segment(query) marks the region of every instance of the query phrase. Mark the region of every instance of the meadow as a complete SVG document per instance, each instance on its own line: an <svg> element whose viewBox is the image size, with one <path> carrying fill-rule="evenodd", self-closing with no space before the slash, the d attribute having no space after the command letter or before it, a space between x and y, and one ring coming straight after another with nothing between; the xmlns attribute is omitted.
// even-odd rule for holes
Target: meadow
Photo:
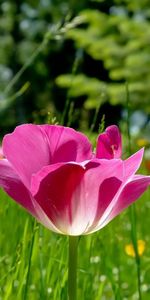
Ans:
<svg viewBox="0 0 150 300"><path fill-rule="evenodd" d="M78 248L78 299L93 300L118 299L123 300L138 299L149 300L150 296L150 237L149 233L150 223L149 215L150 203L149 201L150 195L149 189L133 206L129 208L105 227L96 233L80 237ZM0 300L23 300L30 299L35 300L50 299L55 300L62 299L67 299L68 249L68 237L51 232L38 223L24 210L13 201L1 190L0 193ZM133 240L133 232L137 240L143 240L145 247L138 259L126 253L125 249L126 245L131 244ZM140 297L138 291L140 289ZM134 212L134 219L132 215Z"/></svg>
<svg viewBox="0 0 150 300"><path fill-rule="evenodd" d="M148 151L147 170L145 164L146 156L138 173L150 175L150 107L149 102L150 88L150 60L149 56L150 50L149 44L150 34L150 16L149 1L112 0L109 4L107 0L83 0L77 1L57 0L40 0L38 6L35 0L19 1L2 0L0 7L1 16L0 21L1 48L0 53L0 142L6 133L12 132L16 126L24 123L45 124L59 124L76 128L87 135L95 148L97 134L110 125L115 124L120 126L124 141L123 160L143 146L137 146L136 139L147 139L146 147ZM150 300L150 187L136 202L113 220L107 226L95 233L78 237L77 293L77 300ZM39 223L0 189L0 300L66 300L68 296L68 247L69 237L52 232ZM132 129L135 134L132 140Z"/></svg>

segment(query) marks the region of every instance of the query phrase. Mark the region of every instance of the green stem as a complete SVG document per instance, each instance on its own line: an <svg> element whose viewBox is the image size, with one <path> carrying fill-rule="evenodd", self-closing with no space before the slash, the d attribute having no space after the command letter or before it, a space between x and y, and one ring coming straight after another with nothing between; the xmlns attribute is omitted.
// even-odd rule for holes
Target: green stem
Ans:
<svg viewBox="0 0 150 300"><path fill-rule="evenodd" d="M9 83L4 91L4 94L8 94L11 90L13 86L17 83L19 79L28 67L32 64L35 59L40 53L43 49L43 45L44 43L42 42L33 53L27 60L25 63L12 79Z"/></svg>
<svg viewBox="0 0 150 300"><path fill-rule="evenodd" d="M77 253L78 241L78 237L76 236L69 236L69 251L68 268L68 300L76 300L77 298Z"/></svg>
<svg viewBox="0 0 150 300"><path fill-rule="evenodd" d="M138 252L137 235L136 218L136 214L135 205L134 202L130 208L130 212L131 228L131 237L135 253L135 259L137 271L137 277L138 295L138 299L141 300L142 300L141 287L141 272L140 257ZM126 103L127 109L127 126L128 144L128 151L130 155L132 154L131 151L131 144L130 125L130 113L131 115L130 106L130 97L129 92L128 83L126 83L126 91L127 105Z"/></svg>
<svg viewBox="0 0 150 300"><path fill-rule="evenodd" d="M70 84L69 90L68 90L66 99L65 108L64 108L61 120L61 124L64 125L65 125L66 120L65 120L67 116L70 105L71 95L71 89L74 82L74 76L75 76L80 62L82 58L82 53L81 49L78 49L76 53L76 55L75 59L73 63L71 74L73 76ZM70 115L69 117L71 117ZM70 120L69 121L70 123Z"/></svg>
<svg viewBox="0 0 150 300"><path fill-rule="evenodd" d="M23 300L26 300L27 298L28 289L29 279L30 274L31 264L33 249L35 235L35 231L36 225L37 224L36 220L33 221L32 219L33 224L32 222L32 234L30 247L29 254L28 267L27 271L26 282L24 291Z"/></svg>
<svg viewBox="0 0 150 300"><path fill-rule="evenodd" d="M135 259L137 271L137 278L138 294L138 299L141 300L142 300L141 287L141 270L140 257L138 252L137 237L136 219L136 214L134 202L130 208L131 227L131 237L135 253Z"/></svg>

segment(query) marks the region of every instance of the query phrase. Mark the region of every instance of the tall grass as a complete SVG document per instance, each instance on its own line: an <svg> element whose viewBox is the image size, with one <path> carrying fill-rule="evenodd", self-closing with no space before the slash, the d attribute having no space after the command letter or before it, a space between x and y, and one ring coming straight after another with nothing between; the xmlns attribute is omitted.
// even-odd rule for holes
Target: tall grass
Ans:
<svg viewBox="0 0 150 300"><path fill-rule="evenodd" d="M131 224L131 240L134 248L135 254L135 262L137 270L137 280L138 298L140 300L142 300L141 285L141 268L140 257L138 251L138 239L137 234L136 215L136 207L134 202L129 208L129 216ZM127 131L128 149L128 155L130 155L132 154L131 145L130 124L130 114L131 116L130 108L131 104L130 101L130 97L129 92L128 83L126 83L126 96L127 102L126 100L127 118Z"/></svg>
<svg viewBox="0 0 150 300"><path fill-rule="evenodd" d="M29 216L26 212L11 200L1 191L0 196L0 299L7 300L7 299L14 300L31 299L35 300L42 299L51 299L55 300L62 299L67 299L67 269L68 241L67 237L58 235L49 231L39 224L34 223L33 218ZM138 299L137 284L137 272L134 258L127 256L124 249L126 244L130 242L130 230L131 226L128 216L128 211L127 211L110 223L107 227L92 235L86 236L82 236L79 241L78 270L78 298L87 300L114 299ZM150 250L148 245L150 244L148 210L150 209L149 198L149 191L137 202L137 218L138 222L137 227L139 238L146 241L146 249L141 259L141 285L142 299L148 300L150 296L150 270L149 265Z"/></svg>
<svg viewBox="0 0 150 300"><path fill-rule="evenodd" d="M136 212L137 226L135 223L135 213L132 208L132 216L130 222L128 210L111 222L107 227L96 233L88 236L83 236L79 239L78 256L78 266L77 270L78 278L78 299L93 300L130 300L139 299L150 300L150 250L149 246L150 242L149 228L150 224L149 212L150 208L149 195L149 191L141 197L136 206ZM2 191L0 191L0 300L25 300L29 299L36 300L67 300L68 252L68 241L67 237L53 233L34 221L25 211L14 202ZM39 53L45 45L44 41L25 65L10 83L6 90L6 94L10 92L13 85L17 82L24 71ZM146 250L141 259L139 264L139 258L137 248L137 238L142 239L146 241ZM131 242L131 233L136 255L135 259L126 255L124 248L126 244ZM70 114L68 119L69 125L71 122L71 117L73 109L69 96L63 116L63 121L68 113ZM97 116L99 108L98 106L89 135L95 137L92 132ZM73 70L76 71L78 61L76 61ZM137 277L138 279L138 290L137 287ZM48 41L48 36L46 36L46 41Z"/></svg>

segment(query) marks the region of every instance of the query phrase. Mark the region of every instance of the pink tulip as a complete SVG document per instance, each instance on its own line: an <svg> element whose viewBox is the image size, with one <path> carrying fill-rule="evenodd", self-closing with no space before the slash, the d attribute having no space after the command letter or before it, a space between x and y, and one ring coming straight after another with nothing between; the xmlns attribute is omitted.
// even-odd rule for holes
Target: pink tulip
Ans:
<svg viewBox="0 0 150 300"><path fill-rule="evenodd" d="M109 159L116 158L120 158L122 154L122 146L121 135L119 131L117 126L113 125L108 127L107 127L106 131L103 133L99 135L97 142L96 156L99 158L104 158Z"/></svg>
<svg viewBox="0 0 150 300"><path fill-rule="evenodd" d="M111 126L106 129L105 133L99 135L97 144L96 155L92 154L92 147L86 136L70 128L53 125L38 125L26 124L17 127L14 132L5 136L2 145L5 158L0 160L0 185L14 200L20 204L43 224L48 228L58 233L69 235L75 235L88 234L96 231L102 228L140 196L150 184L150 176L135 175L141 163L143 155L143 149L142 149L124 161L120 159L122 149L121 144L121 137L117 126Z"/></svg>

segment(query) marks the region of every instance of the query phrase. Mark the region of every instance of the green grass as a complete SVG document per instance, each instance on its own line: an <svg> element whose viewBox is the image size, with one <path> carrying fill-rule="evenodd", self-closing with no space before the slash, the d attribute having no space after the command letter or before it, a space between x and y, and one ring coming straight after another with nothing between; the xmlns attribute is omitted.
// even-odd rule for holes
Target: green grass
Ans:
<svg viewBox="0 0 150 300"><path fill-rule="evenodd" d="M0 191L0 300L23 300L27 299L38 300L47 299L60 300L67 299L67 267L68 245L68 237L55 234L49 231L41 225L35 222L33 218L14 202L2 191ZM138 299L137 290L137 276L135 259L126 255L124 248L126 244L131 242L131 227L129 213L127 209L123 214L118 217L102 230L92 235L81 237L79 243L78 274L78 299L88 300L131 299ZM141 280L142 300L150 300L150 236L149 232L150 224L149 212L150 208L150 194L148 190L136 204L137 224L137 238L146 241L146 248L144 253L141 258Z"/></svg>

